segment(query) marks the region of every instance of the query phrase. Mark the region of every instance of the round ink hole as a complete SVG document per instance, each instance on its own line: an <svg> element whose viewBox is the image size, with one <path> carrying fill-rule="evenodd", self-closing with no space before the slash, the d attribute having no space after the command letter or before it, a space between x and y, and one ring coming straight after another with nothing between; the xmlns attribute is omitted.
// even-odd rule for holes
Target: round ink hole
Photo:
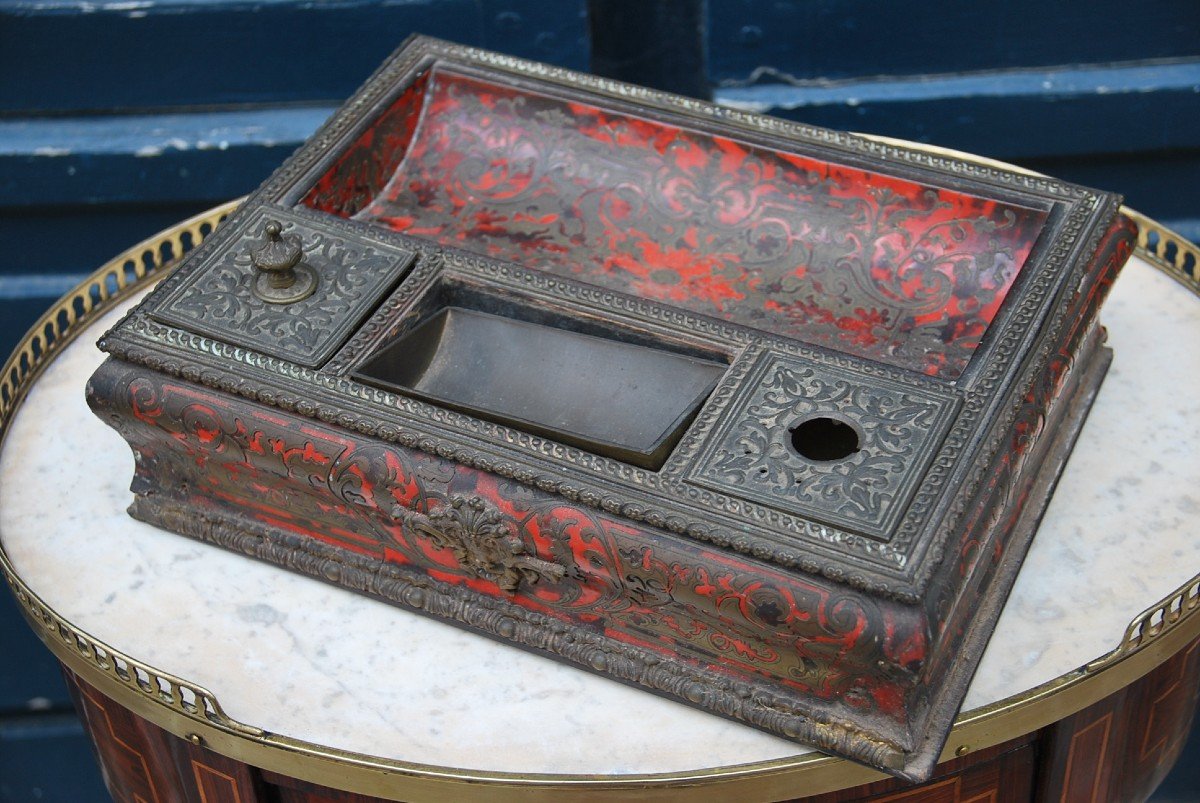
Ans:
<svg viewBox="0 0 1200 803"><path fill-rule="evenodd" d="M815 461L829 461L843 459L860 450L860 436L854 427L840 420L822 416L805 420L791 430L791 445L802 456Z"/></svg>

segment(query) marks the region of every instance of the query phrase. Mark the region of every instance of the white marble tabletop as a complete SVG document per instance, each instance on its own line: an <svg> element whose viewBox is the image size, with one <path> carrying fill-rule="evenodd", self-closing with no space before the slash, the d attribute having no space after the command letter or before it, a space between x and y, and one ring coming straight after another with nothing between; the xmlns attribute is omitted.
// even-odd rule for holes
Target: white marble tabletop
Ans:
<svg viewBox="0 0 1200 803"><path fill-rule="evenodd" d="M795 744L349 592L135 522L126 515L133 457L120 437L91 414L83 400L84 381L101 359L93 337L122 314L118 309L69 347L34 385L0 451L0 538L19 576L55 611L105 644L212 691L232 718L274 733L382 758L485 771L613 774L675 772L783 758L808 752ZM1135 259L1126 269L1102 315L1117 355L967 696L967 710L997 701L1064 674L1116 647L1131 618L1200 571L1200 486L1200 301L1167 277Z"/></svg>

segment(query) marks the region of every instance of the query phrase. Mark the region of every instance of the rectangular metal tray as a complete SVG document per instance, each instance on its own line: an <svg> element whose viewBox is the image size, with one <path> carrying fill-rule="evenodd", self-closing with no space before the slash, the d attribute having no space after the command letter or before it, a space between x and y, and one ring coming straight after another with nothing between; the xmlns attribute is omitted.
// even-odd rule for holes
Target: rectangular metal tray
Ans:
<svg viewBox="0 0 1200 803"><path fill-rule="evenodd" d="M458 307L449 307L440 311L372 356L351 375L365 382L650 469L658 469L727 366L678 355L669 352Z"/></svg>

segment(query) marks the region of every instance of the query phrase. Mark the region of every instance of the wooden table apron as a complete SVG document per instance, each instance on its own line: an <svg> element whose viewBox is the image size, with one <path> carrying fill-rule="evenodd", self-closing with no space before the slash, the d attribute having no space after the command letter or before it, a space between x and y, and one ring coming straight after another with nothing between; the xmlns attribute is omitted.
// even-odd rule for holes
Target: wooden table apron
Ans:
<svg viewBox="0 0 1200 803"><path fill-rule="evenodd" d="M874 770L821 754L688 772L611 776L527 774L457 769L376 758L269 733L228 717L212 693L184 679L163 672L96 640L48 607L15 571L0 542L0 566L31 626L64 666L80 707L98 706L112 729L123 716L127 731L159 744L191 787L185 799L234 800L240 784L281 786L284 800L328 800L311 783L392 800L520 800L604 798L651 800L687 796L691 799L776 799L854 789L836 796L841 801L901 788ZM1200 633L1200 574L1133 618L1114 649L1075 671L992 705L960 714L941 759L946 763L923 792L903 792L887 800L999 800L964 784L965 769L987 765L992 773L1007 771L1003 756L1029 754L1040 730L1059 723L1040 748L1057 780L1055 798L1096 799L1113 773L1131 770L1104 765L1119 732L1154 747L1156 761L1133 782L1152 790L1178 755L1200 678L1197 656ZM141 243L110 262L52 308L34 326L5 365L0 380L0 438L5 433L25 395L45 367L86 326L125 297L161 277L175 259L203 239L237 204L233 202L191 219ZM1137 212L1126 210L1141 227L1136 254L1200 295L1200 250ZM120 749L100 751L111 772L130 761L149 772L145 757ZM1096 765L1072 764L1084 748L1090 749ZM1032 780L1032 764L1019 770Z"/></svg>

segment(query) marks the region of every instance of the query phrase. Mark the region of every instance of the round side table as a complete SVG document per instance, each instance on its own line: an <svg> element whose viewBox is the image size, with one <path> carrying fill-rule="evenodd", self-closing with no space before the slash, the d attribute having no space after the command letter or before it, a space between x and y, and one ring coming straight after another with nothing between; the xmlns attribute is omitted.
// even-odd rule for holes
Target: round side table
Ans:
<svg viewBox="0 0 1200 803"><path fill-rule="evenodd" d="M140 524L125 515L132 458L121 439L85 409L84 382L103 357L92 344L181 254L204 238L231 209L232 203L177 225L117 257L45 314L5 365L0 385L0 566L31 626L62 663L114 797L123 801L282 801L628 799L894 801L1136 800L1146 797L1176 760L1189 728L1200 682L1200 541L1193 536L1200 516L1200 410L1200 286L1197 248L1142 216L1138 249L1103 312L1116 358L989 645L933 780L913 788L864 768L327 585Z"/></svg>

